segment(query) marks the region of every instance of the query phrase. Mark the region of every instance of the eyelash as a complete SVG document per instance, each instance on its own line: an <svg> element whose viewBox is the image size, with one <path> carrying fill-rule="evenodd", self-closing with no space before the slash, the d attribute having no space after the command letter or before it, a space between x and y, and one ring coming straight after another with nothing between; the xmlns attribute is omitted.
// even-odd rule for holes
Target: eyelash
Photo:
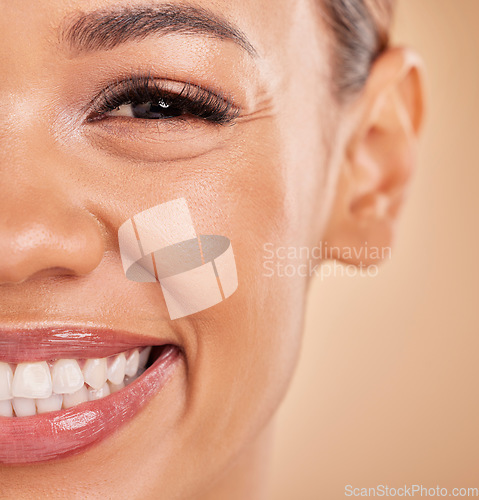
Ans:
<svg viewBox="0 0 479 500"><path fill-rule="evenodd" d="M167 88L166 84L148 75L133 76L114 83L106 87L94 102L93 107L93 113L89 116L89 121L103 119L107 113L117 109L121 106L131 104L145 104L151 102L155 103L162 102L167 104L170 109L181 110L181 115L172 118L182 118L188 115L218 124L233 124L240 110L224 97L206 89L190 83L185 83L180 91L176 93ZM170 116L161 119L172 119Z"/></svg>

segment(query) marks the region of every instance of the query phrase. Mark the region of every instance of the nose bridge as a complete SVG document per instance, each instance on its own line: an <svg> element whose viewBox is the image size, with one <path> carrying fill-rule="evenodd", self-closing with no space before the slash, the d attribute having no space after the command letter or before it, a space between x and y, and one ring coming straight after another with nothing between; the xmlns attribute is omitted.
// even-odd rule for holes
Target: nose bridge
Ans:
<svg viewBox="0 0 479 500"><path fill-rule="evenodd" d="M3 178L6 167L10 164L20 162L26 167L25 159L43 158L48 155L56 155L59 151L55 142L55 137L53 133L53 120L49 115L44 103L51 99L46 89L35 89L31 88L11 89L5 83L0 81L0 170ZM29 162L29 168L34 167L37 162ZM11 168L7 168L7 172L11 172Z"/></svg>
<svg viewBox="0 0 479 500"><path fill-rule="evenodd" d="M10 163L17 157L28 155L45 155L52 151L54 137L52 133L57 116L59 94L57 64L52 64L52 51L54 47L50 26L40 5L25 9L24 15L19 16L19 8L6 6L7 13L11 9L16 22L8 22L2 14L0 22L0 32L2 36L0 42L0 66L1 70L0 83L0 165L3 171L2 156L7 155ZM19 31L20 26L25 27L20 36ZM34 10L38 10L42 13L34 14Z"/></svg>
<svg viewBox="0 0 479 500"><path fill-rule="evenodd" d="M64 274L83 275L95 269L101 261L104 251L103 230L98 219L85 208L81 186L76 184L86 179L78 180L74 156L59 143L54 131L52 110L56 109L53 101L55 68L45 56L51 48L46 49L52 20L41 3L25 3L20 10L15 2L7 2L1 16L0 65L3 69L0 79L0 284L22 282L33 277Z"/></svg>

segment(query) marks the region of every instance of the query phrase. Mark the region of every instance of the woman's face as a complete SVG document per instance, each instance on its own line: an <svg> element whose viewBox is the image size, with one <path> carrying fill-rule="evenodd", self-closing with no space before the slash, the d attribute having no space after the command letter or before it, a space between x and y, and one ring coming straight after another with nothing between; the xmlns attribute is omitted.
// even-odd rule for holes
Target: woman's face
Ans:
<svg viewBox="0 0 479 500"><path fill-rule="evenodd" d="M93 354L95 341L112 354L118 351L115 331L127 331L129 345L173 344L181 349L169 368L169 375L137 413L125 396L115 411L125 411L124 421L114 433L83 449L81 435L76 442L81 452L56 457L50 441L47 463L37 436L31 435L33 454L9 444L2 461L23 463L0 468L1 491L18 498L26 495L122 497L127 491L139 497L184 498L204 492L257 440L283 397L297 358L305 294L309 278L300 273L287 277L265 270L265 248L313 246L321 239L333 198L329 187L337 108L331 97L327 46L328 36L321 32L309 1L205 0L195 2L79 1L48 0L41 2L2 2L0 57L0 151L2 168L0 293L3 352L1 361L13 363L36 361L26 333L9 338L7 330L43 327L44 360L53 357L48 342L56 336L50 328L80 327ZM159 283L137 283L124 277L118 242L118 229L123 222L145 209L179 198L186 198L198 234L221 234L231 239L238 275L238 290L223 302L195 314L171 321ZM158 87L179 94L189 84L188 96L203 102L189 104L180 118L138 102ZM68 349L78 340L65 333L60 358L87 358ZM88 419L96 416L93 410L78 416L84 434L89 435ZM113 330L102 342L100 328ZM63 425L60 413L55 425Z"/></svg>

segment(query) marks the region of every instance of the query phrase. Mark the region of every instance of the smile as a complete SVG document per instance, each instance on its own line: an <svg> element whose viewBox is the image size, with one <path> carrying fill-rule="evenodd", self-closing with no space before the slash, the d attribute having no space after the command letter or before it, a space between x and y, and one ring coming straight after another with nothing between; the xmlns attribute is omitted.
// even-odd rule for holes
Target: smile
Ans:
<svg viewBox="0 0 479 500"><path fill-rule="evenodd" d="M156 339L148 345L141 345L139 341L149 342L145 337L123 332L115 332L108 330L68 328L56 328L16 332L0 330L0 463L9 464L31 463L49 460L77 453L101 441L127 421L132 419L149 400L160 391L172 374L181 353L180 348L166 340L161 343Z"/></svg>

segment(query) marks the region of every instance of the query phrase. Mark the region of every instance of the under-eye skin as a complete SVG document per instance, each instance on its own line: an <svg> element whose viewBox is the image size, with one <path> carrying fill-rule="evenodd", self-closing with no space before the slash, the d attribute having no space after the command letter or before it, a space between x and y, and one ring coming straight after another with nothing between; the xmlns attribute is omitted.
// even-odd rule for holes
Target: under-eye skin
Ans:
<svg viewBox="0 0 479 500"><path fill-rule="evenodd" d="M112 119L128 119L132 125L138 120L189 120L200 119L213 124L232 125L240 112L239 108L226 98L212 91L190 83L183 83L181 88L177 91L172 89L171 83L156 79L148 75L133 76L113 83L104 88L96 98L90 104L90 110L87 121L91 123L99 120Z"/></svg>

